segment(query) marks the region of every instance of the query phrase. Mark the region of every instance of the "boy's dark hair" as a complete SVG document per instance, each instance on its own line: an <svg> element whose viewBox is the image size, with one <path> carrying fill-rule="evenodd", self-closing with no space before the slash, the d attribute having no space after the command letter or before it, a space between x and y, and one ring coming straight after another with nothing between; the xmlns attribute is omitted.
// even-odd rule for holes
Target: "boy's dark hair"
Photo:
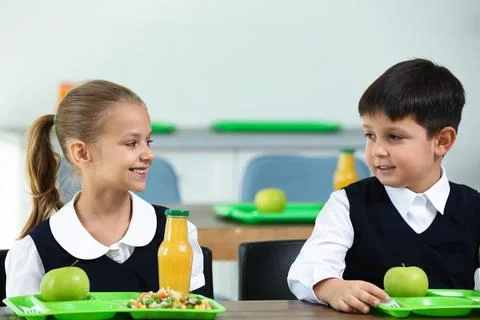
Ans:
<svg viewBox="0 0 480 320"><path fill-rule="evenodd" d="M379 112L386 114L392 121L399 120L411 115L425 129L430 137L445 127L450 126L457 130L461 119L462 110L465 103L465 96L463 87L459 80L446 68L435 64L428 60L422 59L414 59L398 63L391 67L370 85L360 99L358 108L360 116L368 115L372 116Z"/></svg>

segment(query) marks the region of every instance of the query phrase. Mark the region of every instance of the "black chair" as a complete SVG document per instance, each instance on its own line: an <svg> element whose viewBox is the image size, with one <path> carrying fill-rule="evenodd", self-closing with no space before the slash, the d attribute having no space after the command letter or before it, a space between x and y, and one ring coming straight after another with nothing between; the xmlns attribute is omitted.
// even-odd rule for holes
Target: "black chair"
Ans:
<svg viewBox="0 0 480 320"><path fill-rule="evenodd" d="M6 280L5 265L5 261L8 250L7 249L4 249L0 250L0 306L4 306L5 305L1 302L6 296Z"/></svg>
<svg viewBox="0 0 480 320"><path fill-rule="evenodd" d="M291 265L298 255L306 240L281 240L279 241L253 242L240 244L239 249L239 300L291 300L296 298L290 291L287 284L287 275Z"/></svg>
<svg viewBox="0 0 480 320"><path fill-rule="evenodd" d="M202 249L204 266L205 285L202 287L193 291L195 293L214 299L213 279L212 272L212 253L210 249L202 246L201 249Z"/></svg>

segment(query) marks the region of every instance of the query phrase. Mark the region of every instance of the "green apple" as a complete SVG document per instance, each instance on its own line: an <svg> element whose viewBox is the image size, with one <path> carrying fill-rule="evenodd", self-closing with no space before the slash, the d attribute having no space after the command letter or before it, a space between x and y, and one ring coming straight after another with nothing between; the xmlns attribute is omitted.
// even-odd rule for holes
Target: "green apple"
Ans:
<svg viewBox="0 0 480 320"><path fill-rule="evenodd" d="M286 207L287 203L287 198L285 194L282 190L275 188L265 188L267 189L262 189L257 192L254 199L257 211L262 212L272 213L276 213L283 212Z"/></svg>
<svg viewBox="0 0 480 320"><path fill-rule="evenodd" d="M87 298L90 290L90 284L88 276L85 271L78 267L61 267L63 268L53 269L46 273L43 277L40 284L40 291L42 300L47 301L58 301L79 300L83 300Z"/></svg>
<svg viewBox="0 0 480 320"><path fill-rule="evenodd" d="M384 289L391 297L422 297L426 295L429 283L427 275L421 268L414 266L407 267L403 265L404 266L392 267L387 271L384 277Z"/></svg>

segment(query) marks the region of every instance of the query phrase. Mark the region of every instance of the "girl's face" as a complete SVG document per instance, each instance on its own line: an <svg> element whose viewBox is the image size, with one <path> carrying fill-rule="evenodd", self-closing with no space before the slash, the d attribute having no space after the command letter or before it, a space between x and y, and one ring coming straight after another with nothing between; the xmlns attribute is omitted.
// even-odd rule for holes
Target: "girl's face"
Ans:
<svg viewBox="0 0 480 320"><path fill-rule="evenodd" d="M153 159L153 155L150 144L151 142L151 125L149 115L145 106L141 105L124 103L114 106L106 114L103 119L103 130L94 145L92 151L92 162L91 169L88 176L90 184L94 185L99 188L112 189L116 189L120 191L141 191L145 190L148 171Z"/></svg>
<svg viewBox="0 0 480 320"><path fill-rule="evenodd" d="M366 158L371 171L379 180L382 184L393 187L403 187L408 188L417 193L421 193L429 189L441 176L441 157L436 153L437 137L429 138L426 129L420 125L410 116L397 121L393 121L383 114L377 114L371 117L367 115L362 118L363 122L363 129L367 138L366 147Z"/></svg>

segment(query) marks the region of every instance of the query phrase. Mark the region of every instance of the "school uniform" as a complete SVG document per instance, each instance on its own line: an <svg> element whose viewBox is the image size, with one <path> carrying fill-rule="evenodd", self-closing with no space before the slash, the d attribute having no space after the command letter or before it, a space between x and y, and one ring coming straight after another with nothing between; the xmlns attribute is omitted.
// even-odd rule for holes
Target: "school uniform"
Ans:
<svg viewBox="0 0 480 320"><path fill-rule="evenodd" d="M157 253L158 248L163 239L165 222L165 207L151 205L133 193L129 193L132 200L132 215L128 229L122 239L113 245L107 246L100 243L86 230L77 217L74 207L74 201L78 194L50 218L37 226L25 237L15 242L7 255L5 265L7 277L6 282L6 296L13 296L40 293L39 285L44 274L52 269L72 265L74 262L88 274L90 281L90 291L142 291L159 290ZM193 250L193 258L190 291L204 286L205 282L203 271L203 255L197 240L197 229L192 223L188 222L188 237Z"/></svg>
<svg viewBox="0 0 480 320"><path fill-rule="evenodd" d="M364 280L383 288L383 277L388 268L402 264L419 266L426 271L429 278L430 288L454 288L471 289L478 287L479 279L478 274L479 262L478 253L480 242L480 193L468 187L449 182L442 167L442 176L430 189L421 194L417 194L406 188L395 188L384 186L374 177L365 179L333 193L316 219L314 230L289 270L287 281L290 289L298 299L321 303L314 294L313 286L320 281L330 278L341 278L347 280Z"/></svg>

